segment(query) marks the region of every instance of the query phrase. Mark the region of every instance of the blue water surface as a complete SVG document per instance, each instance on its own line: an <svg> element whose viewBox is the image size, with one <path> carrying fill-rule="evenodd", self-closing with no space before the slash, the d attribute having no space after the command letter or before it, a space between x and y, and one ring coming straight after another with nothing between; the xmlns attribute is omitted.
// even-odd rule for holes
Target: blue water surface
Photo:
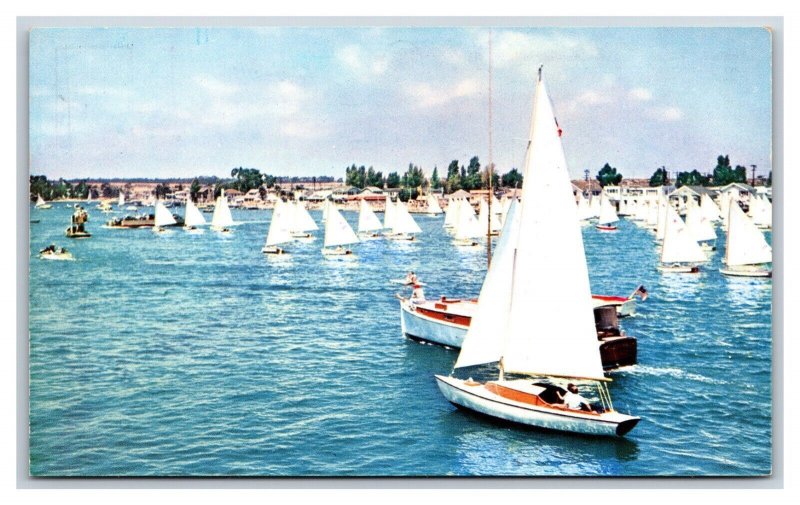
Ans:
<svg viewBox="0 0 800 505"><path fill-rule="evenodd" d="M699 276L663 275L656 270L657 252L653 234L623 220L618 233L601 233L588 226L584 233L593 293L627 295L641 282L651 292L634 317L623 320L624 331L639 338L639 364L614 373L610 387L617 410L642 416L640 424L624 439L597 439L509 426L453 408L439 392L432 374L449 374L458 351L408 341L401 335L396 280L412 269L426 282L427 296L478 296L486 266L485 250L465 251L452 246L439 218L416 217L423 230L418 243L371 241L354 245L355 259L334 261L321 256L322 229L312 244L291 244L289 257L266 257L261 252L272 211L232 211L239 224L229 238L207 230L203 235L100 228L107 216L92 208L88 240L69 240L63 235L72 211L59 202L50 210L32 210L30 276L30 473L37 476L525 476L575 475L666 476L764 475L771 472L771 279L724 278L718 271L724 252L724 232L718 229L718 250ZM35 253L50 243L67 246L77 258L74 262L42 261ZM354 225L358 215L345 211L344 216ZM311 214L321 224L319 211Z"/></svg>

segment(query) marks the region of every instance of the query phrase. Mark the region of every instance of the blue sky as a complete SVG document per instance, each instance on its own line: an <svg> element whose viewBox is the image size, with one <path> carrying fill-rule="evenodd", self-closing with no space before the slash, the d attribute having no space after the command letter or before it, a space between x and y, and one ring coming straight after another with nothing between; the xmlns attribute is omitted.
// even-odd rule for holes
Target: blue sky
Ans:
<svg viewBox="0 0 800 505"><path fill-rule="evenodd" d="M344 175L344 168L354 163L402 173L412 161L430 173L435 165L442 172L453 158L466 165L472 155L488 160L488 28L320 28L240 28L42 29L31 32L30 69L30 172L51 177L176 177L200 175L227 175L234 166L254 167L275 175ZM663 164L672 172L693 169L711 171L719 154L729 154L733 164L757 165L759 175L771 170L771 39L768 31L758 28L506 28L493 29L493 159L501 173L522 164L537 67L542 63L560 125L571 175L578 179L586 168L594 175L607 161L627 177L646 177Z"/></svg>

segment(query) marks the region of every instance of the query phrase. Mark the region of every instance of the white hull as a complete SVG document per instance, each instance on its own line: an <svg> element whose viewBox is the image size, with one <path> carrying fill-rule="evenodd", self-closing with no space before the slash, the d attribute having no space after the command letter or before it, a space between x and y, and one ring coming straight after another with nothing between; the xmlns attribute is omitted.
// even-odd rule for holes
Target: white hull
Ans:
<svg viewBox="0 0 800 505"><path fill-rule="evenodd" d="M45 204L43 205L35 206L36 209L45 210L53 208L51 207L53 206L49 204Z"/></svg>
<svg viewBox="0 0 800 505"><path fill-rule="evenodd" d="M695 266L679 265L678 266L658 265L658 270L663 273L699 273L699 268Z"/></svg>
<svg viewBox="0 0 800 505"><path fill-rule="evenodd" d="M339 257L354 256L351 250L347 249L334 249L322 248L322 254L327 257Z"/></svg>
<svg viewBox="0 0 800 505"><path fill-rule="evenodd" d="M64 253L60 254L58 253L44 254L40 253L39 255L40 259L46 260L65 261L73 261L74 257L69 253Z"/></svg>
<svg viewBox="0 0 800 505"><path fill-rule="evenodd" d="M230 234L231 232L230 228L224 227L213 226L212 225L211 230L222 234Z"/></svg>
<svg viewBox="0 0 800 505"><path fill-rule="evenodd" d="M377 240L383 238L383 236L379 234L371 232L359 232L358 235L359 239L363 241L373 240Z"/></svg>
<svg viewBox="0 0 800 505"><path fill-rule="evenodd" d="M183 228L186 233L191 234L203 234L205 230L198 228L194 227L190 227L184 226Z"/></svg>
<svg viewBox="0 0 800 505"><path fill-rule="evenodd" d="M476 241L468 239L457 239L453 240L453 244L459 247L470 248L476 248L482 245Z"/></svg>
<svg viewBox="0 0 800 505"><path fill-rule="evenodd" d="M434 343L454 348L460 348L467 332L468 327L434 319L412 310L411 309L408 301L401 301L401 328L403 335L410 338Z"/></svg>
<svg viewBox="0 0 800 505"><path fill-rule="evenodd" d="M762 277L760 278L772 277L772 270L751 268L745 269L740 269L720 268L720 272L724 275L738 277Z"/></svg>
<svg viewBox="0 0 800 505"><path fill-rule="evenodd" d="M599 414L586 413L574 410L550 408L514 400L493 393L481 384L467 382L456 378L436 375L437 385L447 400L457 406L493 417L517 423L546 429L591 435L608 436L622 436L632 429L638 422L640 418L613 412L606 412Z"/></svg>
<svg viewBox="0 0 800 505"><path fill-rule="evenodd" d="M415 240L415 236L407 234L401 234L403 233L399 234L389 234L385 235L386 238L390 240L399 241L413 241Z"/></svg>
<svg viewBox="0 0 800 505"><path fill-rule="evenodd" d="M265 254L280 255L288 254L285 250L279 247L275 246L264 246L266 247L262 248L261 252Z"/></svg>

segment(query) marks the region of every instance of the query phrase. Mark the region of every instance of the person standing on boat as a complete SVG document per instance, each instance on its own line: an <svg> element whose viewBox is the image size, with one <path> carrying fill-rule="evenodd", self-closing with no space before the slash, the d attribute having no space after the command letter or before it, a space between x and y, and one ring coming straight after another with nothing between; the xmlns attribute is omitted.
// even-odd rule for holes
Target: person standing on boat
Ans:
<svg viewBox="0 0 800 505"><path fill-rule="evenodd" d="M408 285L412 285L417 284L417 278L416 274L412 271L409 271L404 281L404 284Z"/></svg>
<svg viewBox="0 0 800 505"><path fill-rule="evenodd" d="M567 391L563 396L559 394L559 396L568 408L576 410L593 411L593 409L590 402L580 395L577 386L571 383L569 383L567 387Z"/></svg>
<svg viewBox="0 0 800 505"><path fill-rule="evenodd" d="M424 292L420 284L415 283L413 286L413 290L411 296L411 303L424 303L425 299Z"/></svg>

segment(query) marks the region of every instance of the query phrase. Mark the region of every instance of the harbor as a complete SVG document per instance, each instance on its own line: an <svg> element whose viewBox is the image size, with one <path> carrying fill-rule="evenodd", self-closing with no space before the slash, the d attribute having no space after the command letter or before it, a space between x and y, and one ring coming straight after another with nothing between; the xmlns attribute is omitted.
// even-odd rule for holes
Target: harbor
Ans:
<svg viewBox="0 0 800 505"><path fill-rule="evenodd" d="M69 243L75 262L39 261L36 257L42 245L64 242L63 229L73 211L58 205L47 211L30 210L41 222L31 225L31 471L37 475L247 475L276 476L621 475L744 475L770 472L771 279L726 277L718 271L725 252L722 239L708 267L693 276L664 275L657 270L659 252L653 233L622 218L614 235L587 226L582 229L593 293L619 293L643 283L650 294L621 325L638 339L638 364L612 372L609 386L619 412L635 412L643 421L623 440L575 439L571 435L510 427L456 409L441 396L432 376L450 372L458 355L456 349L420 344L402 335L396 294L409 295L409 289L392 282L413 270L425 283L426 293L471 298L478 296L486 269L485 250L454 247L442 216L416 218L423 231L416 242L373 240L354 245L355 261L331 261L320 254L322 230L315 232L315 242L292 244L292 255L276 257L261 253L272 211L231 210L236 224L233 234L155 234L146 228L119 231L102 228L94 219L105 214L90 212L91 239ZM351 226L357 227L358 213L342 212ZM747 418L736 415L736 407L749 409ZM320 225L321 211L310 211Z"/></svg>

